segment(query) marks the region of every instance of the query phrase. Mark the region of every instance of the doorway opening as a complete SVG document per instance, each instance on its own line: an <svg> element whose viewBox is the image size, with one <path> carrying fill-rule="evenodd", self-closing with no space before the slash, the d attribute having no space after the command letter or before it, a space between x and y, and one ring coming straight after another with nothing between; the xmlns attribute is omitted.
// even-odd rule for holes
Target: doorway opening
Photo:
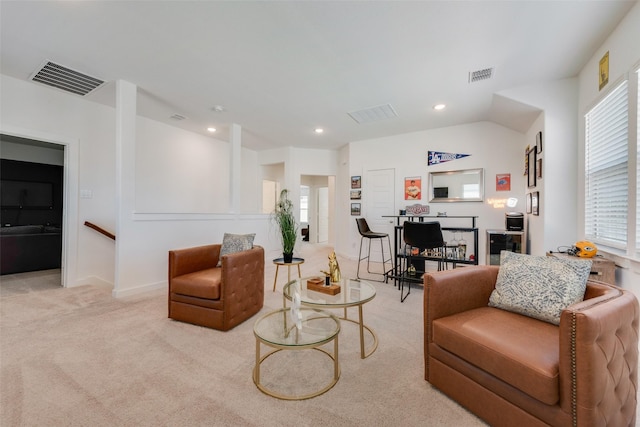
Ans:
<svg viewBox="0 0 640 427"><path fill-rule="evenodd" d="M334 200L335 190L335 176L301 175L300 198L300 218L303 240L313 244L332 244L335 240L333 233L335 217L335 204Z"/></svg>
<svg viewBox="0 0 640 427"><path fill-rule="evenodd" d="M2 225L0 236L2 247L2 266L3 284L17 284L16 274L24 278L23 283L32 283L29 288L47 287L64 285L62 270L64 259L63 243L65 230L63 224L65 206L64 197L66 185L65 172L65 145L57 144L10 135L2 133L0 139L2 166Z"/></svg>

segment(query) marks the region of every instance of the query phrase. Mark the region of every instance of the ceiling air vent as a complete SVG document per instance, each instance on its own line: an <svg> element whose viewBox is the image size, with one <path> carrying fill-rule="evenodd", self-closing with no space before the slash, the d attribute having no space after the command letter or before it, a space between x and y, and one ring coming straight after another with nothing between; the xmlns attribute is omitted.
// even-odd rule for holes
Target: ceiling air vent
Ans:
<svg viewBox="0 0 640 427"><path fill-rule="evenodd" d="M52 62L47 60L40 69L33 74L31 80L69 92L83 96L86 95L104 83L104 81L87 75Z"/></svg>
<svg viewBox="0 0 640 427"><path fill-rule="evenodd" d="M469 83L473 83L479 81L486 80L492 78L494 70L493 66L492 68L487 68L475 71L469 72Z"/></svg>
<svg viewBox="0 0 640 427"><path fill-rule="evenodd" d="M174 114L169 117L172 119L178 121L185 120L186 118L186 117L179 114Z"/></svg>
<svg viewBox="0 0 640 427"><path fill-rule="evenodd" d="M393 118L398 116L396 112L390 104L382 105L348 113L350 117L360 124L373 122Z"/></svg>

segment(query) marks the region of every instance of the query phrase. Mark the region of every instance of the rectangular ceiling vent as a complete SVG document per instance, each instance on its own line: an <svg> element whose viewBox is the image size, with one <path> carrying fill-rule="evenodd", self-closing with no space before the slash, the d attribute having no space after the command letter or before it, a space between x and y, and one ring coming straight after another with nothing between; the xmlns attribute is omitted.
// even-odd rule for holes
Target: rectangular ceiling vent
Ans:
<svg viewBox="0 0 640 427"><path fill-rule="evenodd" d="M493 77L494 67L489 67L491 68L487 68L470 72L469 73L469 83L473 83L479 81L487 80Z"/></svg>
<svg viewBox="0 0 640 427"><path fill-rule="evenodd" d="M348 113L351 118L360 124L367 123L389 119L393 118L398 116L396 112L390 104L382 105L361 110L350 112Z"/></svg>
<svg viewBox="0 0 640 427"><path fill-rule="evenodd" d="M82 96L86 95L103 84L104 81L68 68L50 61L46 61L43 66L32 75L31 80L40 83Z"/></svg>
<svg viewBox="0 0 640 427"><path fill-rule="evenodd" d="M177 121L181 121L186 119L186 117L179 114L174 114L170 116L170 118Z"/></svg>

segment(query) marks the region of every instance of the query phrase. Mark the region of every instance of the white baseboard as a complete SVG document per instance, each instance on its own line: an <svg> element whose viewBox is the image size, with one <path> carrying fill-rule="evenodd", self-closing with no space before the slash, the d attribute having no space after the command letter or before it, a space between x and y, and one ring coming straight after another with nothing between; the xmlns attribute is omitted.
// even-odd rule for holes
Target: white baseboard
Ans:
<svg viewBox="0 0 640 427"><path fill-rule="evenodd" d="M168 284L165 280L157 283L148 284L126 289L120 290L113 290L112 295L115 298L121 298L140 294L152 291L163 290L168 289Z"/></svg>

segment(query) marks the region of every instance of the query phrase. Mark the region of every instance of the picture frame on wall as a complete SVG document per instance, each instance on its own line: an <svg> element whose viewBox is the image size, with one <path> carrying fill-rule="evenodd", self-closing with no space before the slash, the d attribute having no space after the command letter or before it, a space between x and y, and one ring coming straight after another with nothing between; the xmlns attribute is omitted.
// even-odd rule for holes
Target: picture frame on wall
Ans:
<svg viewBox="0 0 640 427"><path fill-rule="evenodd" d="M421 196L422 178L419 176L412 177L404 177L404 200L421 200Z"/></svg>
<svg viewBox="0 0 640 427"><path fill-rule="evenodd" d="M362 190L351 190L350 193L350 199L353 200L360 200L361 198L361 194Z"/></svg>
<svg viewBox="0 0 640 427"><path fill-rule="evenodd" d="M526 198L526 213L531 214L532 212L532 193L527 193Z"/></svg>
<svg viewBox="0 0 640 427"><path fill-rule="evenodd" d="M539 131L536 135L536 146L537 152L538 154L542 152L543 141L542 140L542 131Z"/></svg>
<svg viewBox="0 0 640 427"><path fill-rule="evenodd" d="M527 162L528 166L527 177L527 184L528 188L536 188L536 179L537 175L536 171L537 161L536 157L537 149L534 145L527 154Z"/></svg>
<svg viewBox="0 0 640 427"><path fill-rule="evenodd" d="M357 189L361 188L361 176L351 176L351 188L353 189Z"/></svg>
<svg viewBox="0 0 640 427"><path fill-rule="evenodd" d="M537 162L537 167L536 165L537 173L537 179L541 179L542 177L542 159L538 159Z"/></svg>
<svg viewBox="0 0 640 427"><path fill-rule="evenodd" d="M506 173L504 174L496 174L496 191L510 191L511 189L511 175L510 173Z"/></svg>
<svg viewBox="0 0 640 427"><path fill-rule="evenodd" d="M361 213L361 203L351 203L351 215L354 216L359 216Z"/></svg>
<svg viewBox="0 0 640 427"><path fill-rule="evenodd" d="M539 192L535 191L537 192L530 193L532 197L531 198L532 215L539 215Z"/></svg>

